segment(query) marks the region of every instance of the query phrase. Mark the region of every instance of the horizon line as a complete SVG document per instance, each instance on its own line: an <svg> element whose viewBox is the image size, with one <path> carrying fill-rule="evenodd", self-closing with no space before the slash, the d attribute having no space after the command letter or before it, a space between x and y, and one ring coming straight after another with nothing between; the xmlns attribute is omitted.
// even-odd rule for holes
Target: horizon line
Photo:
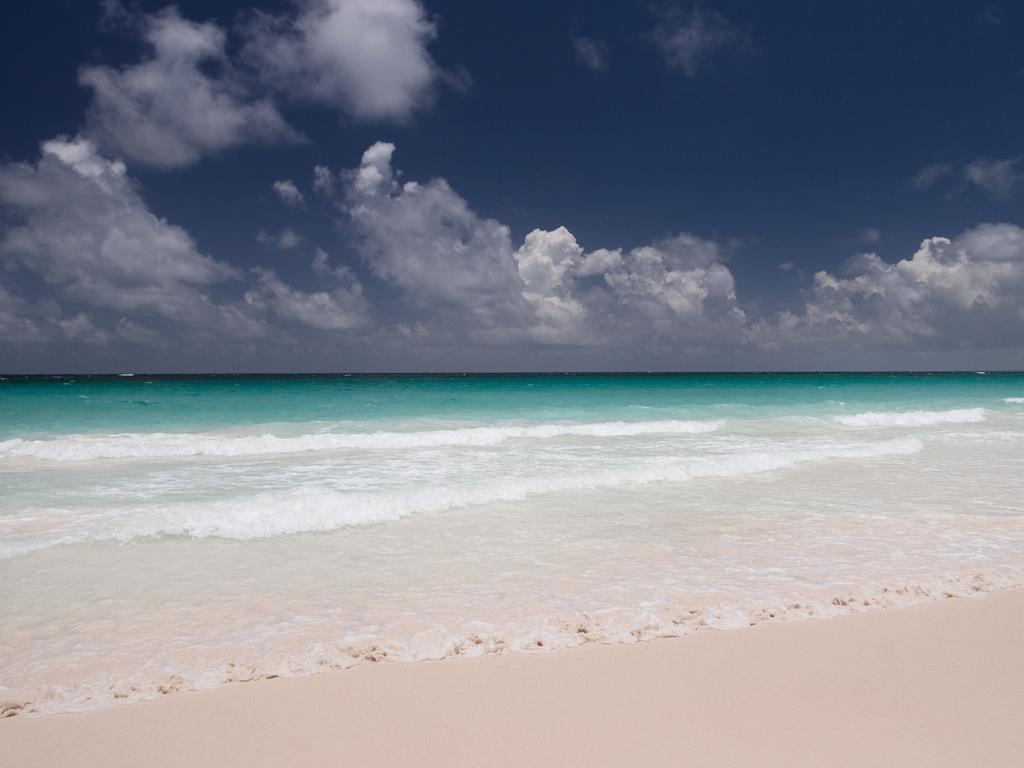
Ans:
<svg viewBox="0 0 1024 768"><path fill-rule="evenodd" d="M212 376L222 377L243 376L261 376L265 377L282 376L337 376L341 377L362 376L552 376L559 375L574 376L597 375L768 375L891 375L968 374L972 375L1007 374L1024 374L1024 369L851 369L847 370L827 369L675 370L637 369L617 370L517 370L513 371L491 370L401 371L183 371L168 372L132 371L79 372L69 371L54 373L37 372L29 373L0 373L0 380L15 377L61 378L79 376L121 378L154 377Z"/></svg>

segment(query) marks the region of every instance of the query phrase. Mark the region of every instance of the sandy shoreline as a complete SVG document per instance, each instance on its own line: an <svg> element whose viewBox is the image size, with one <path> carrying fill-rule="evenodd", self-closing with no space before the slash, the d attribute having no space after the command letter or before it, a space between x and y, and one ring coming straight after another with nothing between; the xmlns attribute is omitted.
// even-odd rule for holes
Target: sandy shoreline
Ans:
<svg viewBox="0 0 1024 768"><path fill-rule="evenodd" d="M0 721L0 766L76 766L463 765L655 765L1018 766L1024 754L1024 588L979 597L826 620L763 625L628 646L589 646L556 653L366 666L311 678L246 683L80 714Z"/></svg>

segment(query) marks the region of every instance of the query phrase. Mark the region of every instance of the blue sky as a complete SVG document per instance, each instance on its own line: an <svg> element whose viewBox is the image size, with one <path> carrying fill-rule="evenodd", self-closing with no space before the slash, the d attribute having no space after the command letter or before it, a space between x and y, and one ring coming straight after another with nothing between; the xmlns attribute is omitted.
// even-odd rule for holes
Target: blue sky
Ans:
<svg viewBox="0 0 1024 768"><path fill-rule="evenodd" d="M435 370L855 368L1024 368L1024 233L1018 228L1024 147L1024 10L1008 3L857 3L479 3L402 0L303 0L272 3L14 3L1 11L3 88L9 119L0 124L0 368L9 371L106 370Z"/></svg>

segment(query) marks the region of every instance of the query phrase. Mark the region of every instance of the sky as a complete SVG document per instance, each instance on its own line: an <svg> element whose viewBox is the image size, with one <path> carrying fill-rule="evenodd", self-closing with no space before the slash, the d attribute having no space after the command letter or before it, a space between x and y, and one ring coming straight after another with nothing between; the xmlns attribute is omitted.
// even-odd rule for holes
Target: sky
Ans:
<svg viewBox="0 0 1024 768"><path fill-rule="evenodd" d="M1009 2L857 3L788 2L482 3L448 0L282 0L275 2L40 2L0 7L0 81L7 114L0 124L0 372L215 372L658 370L1024 369L1024 68L1024 7Z"/></svg>

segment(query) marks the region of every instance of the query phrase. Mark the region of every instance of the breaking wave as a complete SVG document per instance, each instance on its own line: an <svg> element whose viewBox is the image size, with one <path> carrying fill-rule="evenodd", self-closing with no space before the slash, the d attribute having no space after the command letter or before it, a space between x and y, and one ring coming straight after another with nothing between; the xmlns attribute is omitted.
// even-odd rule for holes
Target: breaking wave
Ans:
<svg viewBox="0 0 1024 768"><path fill-rule="evenodd" d="M975 408L941 411L895 411L869 412L835 417L836 421L844 425L854 427L904 427L927 426L948 423L973 423L985 421L985 410L979 407Z"/></svg>
<svg viewBox="0 0 1024 768"><path fill-rule="evenodd" d="M0 442L0 458L28 458L59 462L105 459L141 459L182 458L195 456L236 457L337 450L395 450L428 448L446 446L491 446L515 439L549 439L563 437L625 437L656 434L681 435L714 432L722 426L720 421L673 421L626 422L621 421L577 424L544 424L528 426L475 427L401 432L343 433L329 432L283 437L270 434L237 436L209 433L130 433L106 435L73 435L47 440L12 439Z"/></svg>
<svg viewBox="0 0 1024 768"><path fill-rule="evenodd" d="M546 493L585 491L657 483L678 483L700 478L740 476L794 467L801 464L838 459L860 459L917 453L923 445L914 437L856 445L844 444L694 457L629 469L543 477L516 478L469 485L367 492L346 492L324 488L304 487L223 500L150 505L109 510L101 520L91 519L89 527L75 530L59 526L48 535L38 527L39 519L67 520L72 517L70 509L34 509L31 531L19 531L14 520L0 528L0 557L9 557L33 550L78 541L124 541L155 536L216 537L245 540L295 533L325 531L395 520L409 515L500 502L511 502Z"/></svg>

